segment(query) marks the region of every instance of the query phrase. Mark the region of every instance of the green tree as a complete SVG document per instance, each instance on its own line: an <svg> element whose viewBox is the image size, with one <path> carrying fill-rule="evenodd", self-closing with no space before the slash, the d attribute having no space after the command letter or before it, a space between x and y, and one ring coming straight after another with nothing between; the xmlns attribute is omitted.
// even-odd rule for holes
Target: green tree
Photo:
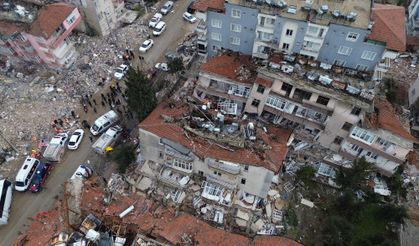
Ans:
<svg viewBox="0 0 419 246"><path fill-rule="evenodd" d="M352 239L352 235L353 227L351 223L345 218L338 215L333 215L328 217L325 222L322 231L322 244L329 246L342 246L351 245Z"/></svg>
<svg viewBox="0 0 419 246"><path fill-rule="evenodd" d="M350 168L345 168L341 167L338 171L336 175L336 183L344 189L348 189L354 191L362 190L366 190L366 180L369 174L372 170L372 164L366 161L364 157L353 161L353 166Z"/></svg>
<svg viewBox="0 0 419 246"><path fill-rule="evenodd" d="M317 184L313 181L313 179L315 176L316 171L313 167L309 166L303 166L296 172L296 176L298 180L302 182L307 188L315 188L313 187Z"/></svg>
<svg viewBox="0 0 419 246"><path fill-rule="evenodd" d="M404 169L404 165L400 165L394 174L390 177L384 177L385 182L386 181L389 188L392 192L394 194L403 198L406 198L407 194L407 190L402 179L401 174L403 173Z"/></svg>
<svg viewBox="0 0 419 246"><path fill-rule="evenodd" d="M129 165L134 162L135 158L135 154L133 146L127 145L123 145L121 144L116 147L113 151L111 155L111 157L118 165L118 171L121 173L125 173L126 170Z"/></svg>
<svg viewBox="0 0 419 246"><path fill-rule="evenodd" d="M171 59L168 63L169 72L173 74L179 71L185 70L184 69L184 67L183 62L181 58L177 57L172 60Z"/></svg>
<svg viewBox="0 0 419 246"><path fill-rule="evenodd" d="M125 78L125 82L127 87L127 94L128 98L127 103L130 110L135 113L140 121L144 119L155 107L157 103L157 100L155 95L155 91L150 80L146 78L144 74L140 71L135 69L130 68Z"/></svg>

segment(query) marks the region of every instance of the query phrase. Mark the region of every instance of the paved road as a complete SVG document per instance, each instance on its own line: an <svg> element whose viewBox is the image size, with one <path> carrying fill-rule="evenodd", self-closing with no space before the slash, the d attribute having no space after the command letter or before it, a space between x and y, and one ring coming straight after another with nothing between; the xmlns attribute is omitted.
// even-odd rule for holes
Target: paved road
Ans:
<svg viewBox="0 0 419 246"><path fill-rule="evenodd" d="M30 218L34 216L37 212L48 210L52 207L55 201L63 191L63 184L74 172L80 163L84 163L88 159L97 159L92 152L90 146L91 144L87 136L85 138L77 151L67 152L62 162L56 165L47 181L45 188L41 193L33 194L29 192L23 193L13 192L13 201L11 211L11 216L7 225L0 227L0 245L3 246L11 245L14 239L16 239L20 232L24 232L30 222ZM155 45L145 56L146 61L152 64L162 59L162 55L169 50L173 50L184 35L192 27L182 20L181 15L186 9L191 0L180 0L175 3L174 11L163 18L167 25L166 31L159 37L155 39ZM84 115L81 112L81 117L86 117L91 122L99 115ZM107 109L98 109L100 113ZM139 47L138 44L134 47ZM98 103L101 100L97 99Z"/></svg>

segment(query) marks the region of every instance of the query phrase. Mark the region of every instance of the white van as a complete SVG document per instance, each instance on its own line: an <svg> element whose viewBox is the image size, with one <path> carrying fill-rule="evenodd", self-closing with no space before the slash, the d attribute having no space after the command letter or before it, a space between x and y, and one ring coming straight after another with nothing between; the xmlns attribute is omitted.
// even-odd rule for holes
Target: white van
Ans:
<svg viewBox="0 0 419 246"><path fill-rule="evenodd" d="M0 180L0 225L6 225L10 216L10 210L12 199L12 186L13 188L12 182L11 182L6 179L2 180Z"/></svg>
<svg viewBox="0 0 419 246"><path fill-rule="evenodd" d="M95 136L103 132L113 125L115 123L118 121L118 115L112 110L103 115L97 119L91 127L90 130L91 133Z"/></svg>
<svg viewBox="0 0 419 246"><path fill-rule="evenodd" d="M40 163L39 159L33 158L32 158L28 156L24 162L21 168L18 172L15 179L15 189L18 191L26 191L31 182L37 168Z"/></svg>
<svg viewBox="0 0 419 246"><path fill-rule="evenodd" d="M162 21L161 21L154 27L153 34L155 36L160 36L163 31L164 31L166 27L166 23Z"/></svg>
<svg viewBox="0 0 419 246"><path fill-rule="evenodd" d="M112 127L102 134L92 146L93 149L98 153L104 155L106 154L106 148L108 147L112 147L118 139L122 132L122 127L118 125L114 125L116 126Z"/></svg>

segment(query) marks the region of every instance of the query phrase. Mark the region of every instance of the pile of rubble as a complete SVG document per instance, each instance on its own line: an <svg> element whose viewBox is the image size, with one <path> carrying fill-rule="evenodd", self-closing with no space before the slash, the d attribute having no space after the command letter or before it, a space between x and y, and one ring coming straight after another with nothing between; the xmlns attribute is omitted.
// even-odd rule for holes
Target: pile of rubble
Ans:
<svg viewBox="0 0 419 246"><path fill-rule="evenodd" d="M92 37L82 34L69 37L74 41L80 56L76 62L69 70L59 71L52 71L45 67L38 67L22 62L17 61L12 58L0 67L0 79L2 83L0 90L0 129L5 138L15 145L22 154L26 151L25 144L34 136L39 136L49 131L50 124L53 120L69 116L70 112L78 108L80 97L87 93L95 93L99 88L98 84L104 77L109 84L113 75L113 69L122 62L122 55L125 49L133 45L132 40L138 40L148 35L148 27L142 24L148 16L142 16L131 25L116 29L108 37ZM0 147L4 148L10 146L0 137Z"/></svg>

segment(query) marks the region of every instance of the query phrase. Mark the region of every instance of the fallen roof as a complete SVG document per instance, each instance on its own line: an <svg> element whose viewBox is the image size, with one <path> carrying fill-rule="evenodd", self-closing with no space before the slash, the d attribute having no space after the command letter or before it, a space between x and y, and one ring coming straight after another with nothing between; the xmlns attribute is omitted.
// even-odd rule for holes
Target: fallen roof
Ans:
<svg viewBox="0 0 419 246"><path fill-rule="evenodd" d="M406 40L405 17L405 8L400 6L379 4L374 4L374 7L372 9L372 14L371 18L374 22L374 24L369 38L378 41L385 42L387 48L393 50L403 52L406 50Z"/></svg>
<svg viewBox="0 0 419 246"><path fill-rule="evenodd" d="M224 10L224 1L226 0L198 0L192 5L192 9L194 9L203 12L207 12L208 9L222 11Z"/></svg>
<svg viewBox="0 0 419 246"><path fill-rule="evenodd" d="M63 3L57 3L53 4L50 4L43 7L38 13L36 20L32 24L30 30L30 34L37 36L41 36L47 39L51 36L54 32L66 19L73 11L75 7L71 5Z"/></svg>
<svg viewBox="0 0 419 246"><path fill-rule="evenodd" d="M198 137L191 136L191 134L186 135L184 129L178 125L174 123L165 122L164 117L167 116L174 118L179 118L188 112L188 106L184 104L174 106L166 101L161 103L145 120L140 123L139 127L144 130L152 133L162 138L165 138L177 143L193 151L194 154L201 158L212 158L237 163L264 167L269 170L276 172L280 170L283 161L287 153L288 149L286 145L288 140L292 133L292 131L278 127L270 126L267 133L257 127L257 139L263 139L265 144L268 144L271 148L261 153L249 148L230 147L231 151L209 140L204 141Z"/></svg>
<svg viewBox="0 0 419 246"><path fill-rule="evenodd" d="M254 80L256 77L256 65L252 63L251 57L246 55L242 55L238 53L232 54L225 54L213 57L208 60L205 64L201 65L200 70L204 72L212 73L238 82L244 83L253 84Z"/></svg>
<svg viewBox="0 0 419 246"><path fill-rule="evenodd" d="M373 116L369 119L374 127L384 129L405 139L416 142L417 140L405 129L400 121L397 117L394 109L390 102L382 98L378 98L380 99L375 100L375 105L377 112L373 114Z"/></svg>
<svg viewBox="0 0 419 246"><path fill-rule="evenodd" d="M28 24L15 22L6 21L2 20L1 22L0 20L0 36L2 35L6 36L10 36L14 34L22 31L26 29Z"/></svg>

